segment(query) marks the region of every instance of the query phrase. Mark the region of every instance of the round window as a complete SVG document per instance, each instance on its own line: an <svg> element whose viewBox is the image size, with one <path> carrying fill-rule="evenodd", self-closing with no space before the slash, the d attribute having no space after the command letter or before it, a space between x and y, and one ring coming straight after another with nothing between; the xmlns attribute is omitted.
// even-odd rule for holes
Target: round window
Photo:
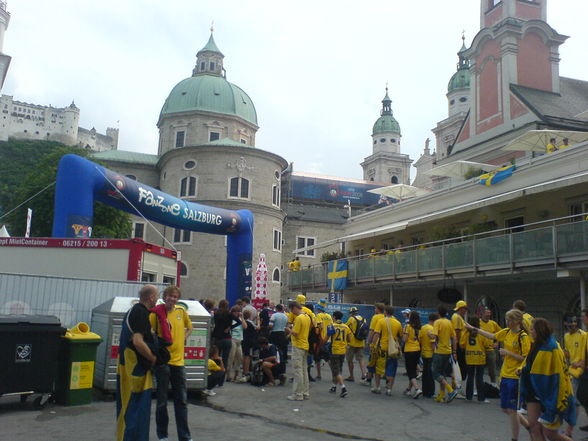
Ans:
<svg viewBox="0 0 588 441"><path fill-rule="evenodd" d="M451 100L450 103L450 105L454 105L455 104L455 100Z"/></svg>
<svg viewBox="0 0 588 441"><path fill-rule="evenodd" d="M397 140L394 138L393 138L389 140L393 143L396 143Z"/></svg>
<svg viewBox="0 0 588 441"><path fill-rule="evenodd" d="M192 169L196 166L196 162L194 160L190 160L186 162L185 161L184 168L188 170Z"/></svg>
<svg viewBox="0 0 588 441"><path fill-rule="evenodd" d="M467 98L466 97L462 97L458 100L461 102L466 102L467 100Z"/></svg>
<svg viewBox="0 0 588 441"><path fill-rule="evenodd" d="M387 139L384 138L380 139L381 144L382 143L385 143L387 141L385 140Z"/></svg>

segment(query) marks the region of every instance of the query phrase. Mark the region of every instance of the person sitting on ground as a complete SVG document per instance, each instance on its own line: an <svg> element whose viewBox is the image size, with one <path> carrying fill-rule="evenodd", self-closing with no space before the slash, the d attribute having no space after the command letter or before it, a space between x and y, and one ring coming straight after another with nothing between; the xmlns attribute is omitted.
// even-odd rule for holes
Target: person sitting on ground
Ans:
<svg viewBox="0 0 588 441"><path fill-rule="evenodd" d="M213 345L210 350L209 354L208 365L208 371L207 386L204 393L209 396L213 396L217 394L213 390L213 388L217 386L221 386L223 382L225 374L225 369L222 358L220 357L218 347Z"/></svg>
<svg viewBox="0 0 588 441"><path fill-rule="evenodd" d="M262 365L262 369L268 381L265 383L269 386L274 386L276 377L280 379L280 386L285 384L286 377L284 373L283 365L280 359L280 353L275 345L269 343L268 339L265 337L259 337L258 342L260 349L259 358Z"/></svg>
<svg viewBox="0 0 588 441"><path fill-rule="evenodd" d="M328 392L336 393L337 389L337 385L341 385L341 390L340 397L345 398L347 395L347 390L343 380L342 372L347 345L351 338L351 331L347 325L341 322L343 315L341 311L333 311L333 321L329 326L327 333L331 343L330 347L331 351L329 362L332 375L332 381L333 385Z"/></svg>

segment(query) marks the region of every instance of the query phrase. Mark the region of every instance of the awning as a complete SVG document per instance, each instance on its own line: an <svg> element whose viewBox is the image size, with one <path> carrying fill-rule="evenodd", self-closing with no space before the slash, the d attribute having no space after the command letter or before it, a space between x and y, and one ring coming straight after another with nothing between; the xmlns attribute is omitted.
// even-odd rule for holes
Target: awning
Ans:
<svg viewBox="0 0 588 441"><path fill-rule="evenodd" d="M455 177L464 179L467 174L474 170L490 171L498 167L496 165L460 160L439 166L425 172L424 174L432 176Z"/></svg>
<svg viewBox="0 0 588 441"><path fill-rule="evenodd" d="M315 245L295 250L294 253L299 253L310 250L324 248L328 246L353 240L357 240L386 234L403 230L411 226L429 222L438 218L455 215L487 206L508 201L521 197L525 195L538 193L547 189L552 190L570 185L567 181L588 182L588 171L584 171L576 174L550 180L542 183L536 184L469 202L464 204L448 208L408 219L365 231L344 236L331 240L315 244Z"/></svg>
<svg viewBox="0 0 588 441"><path fill-rule="evenodd" d="M549 130L530 130L512 141L503 148L503 150L512 151L531 151L543 153L546 153L548 143L549 145L551 139L555 139L555 146L561 148L564 139L567 139L570 146L584 142L588 140L588 132Z"/></svg>
<svg viewBox="0 0 588 441"><path fill-rule="evenodd" d="M403 200L405 199L412 198L426 194L430 191L429 190L417 187L404 184L395 184L389 186L376 188L374 189L368 190L368 192L392 198L393 199Z"/></svg>

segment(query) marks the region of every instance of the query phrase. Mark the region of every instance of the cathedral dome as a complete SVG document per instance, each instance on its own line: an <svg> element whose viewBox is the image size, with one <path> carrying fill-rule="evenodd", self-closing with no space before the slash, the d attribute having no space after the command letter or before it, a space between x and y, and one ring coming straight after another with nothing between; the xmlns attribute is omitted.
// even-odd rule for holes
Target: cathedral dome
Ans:
<svg viewBox="0 0 588 441"><path fill-rule="evenodd" d="M257 116L254 104L249 96L239 87L229 82L221 76L203 74L190 77L181 81L172 89L161 110L160 118L171 114L195 111L206 111L239 117L248 122L257 126Z"/></svg>
<svg viewBox="0 0 588 441"><path fill-rule="evenodd" d="M470 85L471 77L469 69L461 69L456 72L451 78L448 84L448 94L457 90L469 89Z"/></svg>
<svg viewBox="0 0 588 441"><path fill-rule="evenodd" d="M391 132L399 134L401 133L399 124L394 117L390 114L384 114L376 121L373 127L373 131L372 136L377 135L383 133L387 133Z"/></svg>

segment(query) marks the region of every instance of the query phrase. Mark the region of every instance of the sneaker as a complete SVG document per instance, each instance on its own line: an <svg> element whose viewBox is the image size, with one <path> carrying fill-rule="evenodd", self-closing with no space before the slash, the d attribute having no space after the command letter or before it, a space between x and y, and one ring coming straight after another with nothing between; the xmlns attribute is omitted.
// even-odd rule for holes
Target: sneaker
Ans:
<svg viewBox="0 0 588 441"><path fill-rule="evenodd" d="M314 377L310 376L308 377L309 381L310 382L314 382L316 381Z"/></svg>
<svg viewBox="0 0 588 441"><path fill-rule="evenodd" d="M160 438L159 441L169 441L169 439L167 438Z"/></svg>
<svg viewBox="0 0 588 441"><path fill-rule="evenodd" d="M458 393L458 392L454 390L455 391L453 391L447 395L447 397L446 402L449 403L451 402L457 397Z"/></svg>
<svg viewBox="0 0 588 441"><path fill-rule="evenodd" d="M412 398L417 399L421 397L423 393L422 390L418 389L416 390L415 390L412 396Z"/></svg>
<svg viewBox="0 0 588 441"><path fill-rule="evenodd" d="M248 378L244 376L240 376L242 377L239 377L235 379L235 383L246 383L248 380Z"/></svg>
<svg viewBox="0 0 588 441"><path fill-rule="evenodd" d="M208 396L214 396L218 394L212 390L207 389L203 391L204 394Z"/></svg>
<svg viewBox="0 0 588 441"><path fill-rule="evenodd" d="M340 396L341 398L345 398L346 397L348 393L346 388L344 386L341 391Z"/></svg>
<svg viewBox="0 0 588 441"><path fill-rule="evenodd" d="M381 394L381 390L380 388L372 387L371 390L372 393L377 394Z"/></svg>
<svg viewBox="0 0 588 441"><path fill-rule="evenodd" d="M345 381L354 382L354 377L351 376L347 378L346 377Z"/></svg>
<svg viewBox="0 0 588 441"><path fill-rule="evenodd" d="M404 395L408 397L412 397L412 394L411 389L405 389L403 393Z"/></svg>
<svg viewBox="0 0 588 441"><path fill-rule="evenodd" d="M388 396L392 396L392 389L386 389L386 395Z"/></svg>
<svg viewBox="0 0 588 441"><path fill-rule="evenodd" d="M281 374L279 378L280 382L280 386L282 386L286 383L287 379L287 378L285 374Z"/></svg>
<svg viewBox="0 0 588 441"><path fill-rule="evenodd" d="M310 395L308 394L303 394L303 398L304 400L308 400L310 399Z"/></svg>
<svg viewBox="0 0 588 441"><path fill-rule="evenodd" d="M336 386L332 386L329 390L330 393L336 393Z"/></svg>
<svg viewBox="0 0 588 441"><path fill-rule="evenodd" d="M371 385L371 381L370 380L366 378L367 379L362 379L360 382L360 384L365 386L369 386Z"/></svg>
<svg viewBox="0 0 588 441"><path fill-rule="evenodd" d="M439 403L441 403L445 402L445 397L438 394L434 396L434 400Z"/></svg>
<svg viewBox="0 0 588 441"><path fill-rule="evenodd" d="M487 404L491 402L487 399L483 399L485 400L478 400L478 403L483 404Z"/></svg>
<svg viewBox="0 0 588 441"><path fill-rule="evenodd" d="M300 395L291 395L287 396L287 399L293 401L303 401L304 399L304 397Z"/></svg>
<svg viewBox="0 0 588 441"><path fill-rule="evenodd" d="M584 425L586 426L580 426L579 429L583 431L588 431L588 425Z"/></svg>

